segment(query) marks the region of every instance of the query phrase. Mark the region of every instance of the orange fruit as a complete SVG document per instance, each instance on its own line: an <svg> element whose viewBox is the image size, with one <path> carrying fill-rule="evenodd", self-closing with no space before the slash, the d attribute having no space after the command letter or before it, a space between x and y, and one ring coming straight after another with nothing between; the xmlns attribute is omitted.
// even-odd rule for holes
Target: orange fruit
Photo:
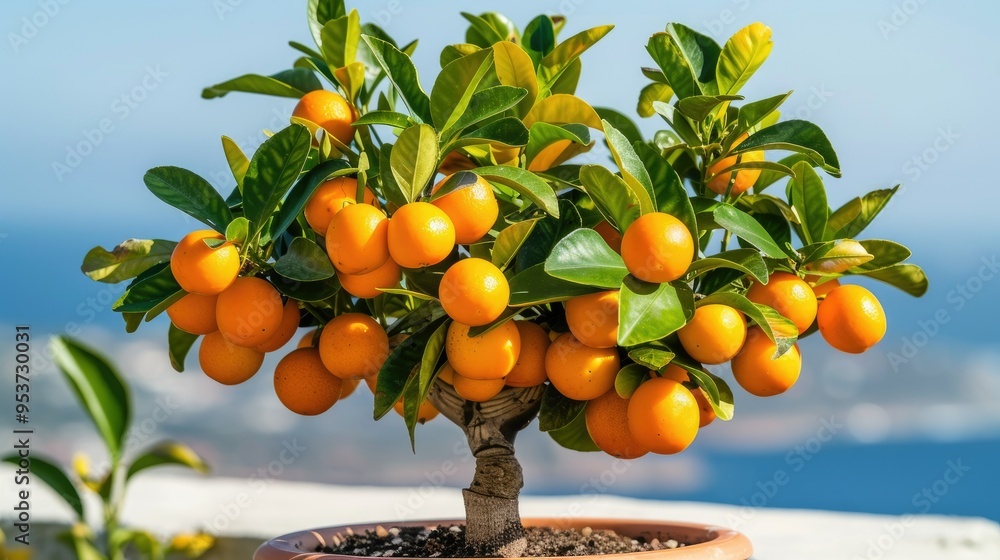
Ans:
<svg viewBox="0 0 1000 560"><path fill-rule="evenodd" d="M615 252L621 254L621 248L623 239L622 234L615 229L608 221L602 220L601 222L594 226L594 229Z"/></svg>
<svg viewBox="0 0 1000 560"><path fill-rule="evenodd" d="M278 330L281 325L284 312L281 294L266 280L254 277L244 277L238 279L228 288L218 296L216 314L219 330L230 342L242 346L253 347L266 343Z"/></svg>
<svg viewBox="0 0 1000 560"><path fill-rule="evenodd" d="M424 424L436 417L439 413L438 409L429 400L425 399L418 408L417 421L420 424ZM402 398L394 404L394 409L401 417L405 417L404 406L404 402Z"/></svg>
<svg viewBox="0 0 1000 560"><path fill-rule="evenodd" d="M484 179L470 172L465 172L457 178L462 181L463 186L430 202L445 212L454 224L456 244L469 244L477 242L491 230L499 214L499 207L491 185ZM439 182L432 188L432 194L439 190L442 185L455 175L450 175Z"/></svg>
<svg viewBox="0 0 1000 560"><path fill-rule="evenodd" d="M388 228L388 249L393 259L403 268L421 268L436 264L447 258L454 248L456 237L455 227L448 215L438 207L426 202L413 202L404 205L394 212Z"/></svg>
<svg viewBox="0 0 1000 560"><path fill-rule="evenodd" d="M647 454L649 450L644 447L632 437L628 429L627 415L629 400L619 396L615 390L611 389L603 395L587 403L585 410L585 419L587 430L591 438L600 449L609 455L622 459L634 459Z"/></svg>
<svg viewBox="0 0 1000 560"><path fill-rule="evenodd" d="M478 258L465 258L449 267L442 277L439 287L439 300L446 313L457 322L472 326L486 325L497 319L507 307L510 295L509 284L503 273L489 261Z"/></svg>
<svg viewBox="0 0 1000 560"><path fill-rule="evenodd" d="M320 235L326 235L330 222L334 216L347 205L355 203L357 194L357 178L343 176L330 179L320 184L304 207L304 215L311 228ZM378 202L373 192L366 187L364 191L363 203L378 207Z"/></svg>
<svg viewBox="0 0 1000 560"><path fill-rule="evenodd" d="M281 348L287 344L297 332L301 318L300 310L297 302L290 298L286 303L282 312L281 320L278 327L270 337L263 343L255 346L256 349L262 352L272 352Z"/></svg>
<svg viewBox="0 0 1000 560"><path fill-rule="evenodd" d="M824 298L834 289L842 285L836 278L823 281L823 277L813 276L806 276L805 281L810 284L817 299L820 300Z"/></svg>
<svg viewBox="0 0 1000 560"><path fill-rule="evenodd" d="M771 307L783 316L794 323L800 334L808 329L816 318L817 310L816 296L811 287L803 280L794 274L786 272L776 272L771 275L766 285L755 280L746 295L748 299L753 302Z"/></svg>
<svg viewBox="0 0 1000 560"><path fill-rule="evenodd" d="M312 329L305 334L299 341L296 348L306 348L313 347L315 341L317 329Z"/></svg>
<svg viewBox="0 0 1000 560"><path fill-rule="evenodd" d="M710 403L710 398L704 389L699 386L693 389L689 387L697 402L699 410L699 428L705 427L713 422L716 418L716 414ZM676 381L683 384L688 383L697 384L686 370L674 364L670 364L661 375L662 377Z"/></svg>
<svg viewBox="0 0 1000 560"><path fill-rule="evenodd" d="M446 362L442 367L438 374L437 378L450 385L453 384L455 374L455 370L450 364Z"/></svg>
<svg viewBox="0 0 1000 560"><path fill-rule="evenodd" d="M341 96L333 92L325 90L315 90L305 94L298 102L293 110L292 116L303 119L313 124L307 125L314 136L321 127L343 144L349 145L354 136L354 129L352 125L356 119L353 107Z"/></svg>
<svg viewBox="0 0 1000 560"><path fill-rule="evenodd" d="M765 156L763 151L748 151L739 156L730 156L717 161L708 167L707 172L709 176L716 175L706 183L708 188L718 194L725 194L729 186L732 176L732 172L720 174L724 170L737 164L737 158L739 157L741 163L757 162L764 161ZM732 196L736 196L745 192L751 188L759 177L762 170L758 169L741 169L736 172L736 178L730 191ZM734 148L744 141L749 135L744 134L734 143Z"/></svg>
<svg viewBox="0 0 1000 560"><path fill-rule="evenodd" d="M448 328L445 348L448 362L459 375L475 380L501 379L511 371L516 363L521 350L521 340L519 331L514 321L508 321L485 333L474 337L469 336L470 327L454 321Z"/></svg>
<svg viewBox="0 0 1000 560"><path fill-rule="evenodd" d="M802 363L799 349L797 344L777 359L772 359L777 347L758 326L748 330L746 341L742 350L731 362L734 377L741 387L753 395L763 397L777 395L783 393L793 386L799 377Z"/></svg>
<svg viewBox="0 0 1000 560"><path fill-rule="evenodd" d="M558 337L549 347L546 353L545 363L549 380L558 391L568 398L576 400L590 400L601 396L613 387L615 379L620 368L620 359L616 348L597 349L584 345L570 332Z"/></svg>
<svg viewBox="0 0 1000 560"><path fill-rule="evenodd" d="M313 348L295 349L283 358L276 366L274 376L274 390L280 402L288 409L297 414L308 416L314 416L327 411L340 399L343 389L343 381L329 372L324 366L319 350Z"/></svg>
<svg viewBox="0 0 1000 560"><path fill-rule="evenodd" d="M388 240L389 221L379 209L367 204L349 205L333 216L326 234L326 249L332 263L338 271L348 274L361 274L373 271L389 260Z"/></svg>
<svg viewBox="0 0 1000 560"><path fill-rule="evenodd" d="M224 385L236 385L244 382L251 378L260 368L264 359L264 354L256 349L238 346L231 343L218 332L214 332L205 336L201 343L199 351L199 363L202 370L208 377Z"/></svg>
<svg viewBox="0 0 1000 560"><path fill-rule="evenodd" d="M612 290L575 297L565 302L566 319L570 330L575 337L584 344L593 348L610 348L617 345L617 341L619 322L619 290Z"/></svg>
<svg viewBox="0 0 1000 560"><path fill-rule="evenodd" d="M685 274L692 261L694 253L694 243L689 230L680 220L666 213L653 212L644 215L633 222L624 233L622 241L621 254L628 270L634 277L647 282L660 283L672 281Z"/></svg>
<svg viewBox="0 0 1000 560"><path fill-rule="evenodd" d="M366 377L378 373L389 354L389 342L386 332L376 320L367 315L359 313L343 313L327 323L320 336L319 349L323 362L327 369L335 375L345 379Z"/></svg>
<svg viewBox="0 0 1000 560"><path fill-rule="evenodd" d="M549 336L541 326L529 321L513 321L519 333L521 342L520 349L515 365L506 378L506 385L514 387L531 387L539 385L547 380L547 376L545 368L545 355L550 343Z"/></svg>
<svg viewBox="0 0 1000 560"><path fill-rule="evenodd" d="M879 301L869 290L857 285L845 285L833 289L820 304L817 319L819 329L824 339L833 347L847 353L862 353L879 342L883 337L887 328L885 313Z"/></svg>
<svg viewBox="0 0 1000 560"><path fill-rule="evenodd" d="M339 400L342 400L347 397L351 395L356 389L359 385L361 381L360 379L342 379L342 388Z"/></svg>
<svg viewBox="0 0 1000 560"><path fill-rule="evenodd" d="M628 432L637 443L655 453L664 454L673 454L684 450L693 442L697 435L700 419L697 402L692 392L676 381L663 377L656 377L641 384L629 400L627 412Z"/></svg>
<svg viewBox="0 0 1000 560"><path fill-rule="evenodd" d="M224 236L213 230L198 230L188 234L179 241L173 250L170 261L170 268L177 282L186 292L204 295L215 295L220 293L230 285L237 277L241 267L239 250L234 244L226 242L214 248L207 245L204 240L225 240Z"/></svg>
<svg viewBox="0 0 1000 560"><path fill-rule="evenodd" d="M560 139L541 149L532 159L528 166L528 171L539 172L546 171L559 163L564 153L571 145L572 141L568 139Z"/></svg>
<svg viewBox="0 0 1000 560"><path fill-rule="evenodd" d="M452 384L457 394L466 400L474 402L486 402L499 394L506 384L504 378L494 379L471 379L456 373Z"/></svg>
<svg viewBox="0 0 1000 560"><path fill-rule="evenodd" d="M697 308L691 320L678 331L678 336L683 347L690 356L702 364L720 364L730 360L739 352L746 338L747 324L743 314L729 306L718 304L709 304Z"/></svg>
<svg viewBox="0 0 1000 560"><path fill-rule="evenodd" d="M167 308L166 312L174 326L183 331L197 335L205 335L219 330L216 319L216 311L217 295L205 296L194 293L188 293Z"/></svg>
<svg viewBox="0 0 1000 560"><path fill-rule="evenodd" d="M337 276L344 290L357 298L373 298L383 293L380 289L397 288L401 279L401 269L395 261L390 258L380 267L370 272L356 275L345 274L338 271Z"/></svg>

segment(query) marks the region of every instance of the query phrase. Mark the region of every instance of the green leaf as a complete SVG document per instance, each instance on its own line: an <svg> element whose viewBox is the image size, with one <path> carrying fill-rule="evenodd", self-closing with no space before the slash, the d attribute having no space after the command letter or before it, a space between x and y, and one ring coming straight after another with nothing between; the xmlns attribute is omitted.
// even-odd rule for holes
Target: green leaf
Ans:
<svg viewBox="0 0 1000 560"><path fill-rule="evenodd" d="M886 268L869 272L864 272L863 275L880 281L895 287L915 297L921 297L927 292L929 285L928 280L924 272L919 266L911 264L897 264Z"/></svg>
<svg viewBox="0 0 1000 560"><path fill-rule="evenodd" d="M794 175L789 181L787 186L788 200L798 216L804 242L811 243L823 240L827 226L829 208L825 189L822 180L809 163L799 162L793 168Z"/></svg>
<svg viewBox="0 0 1000 560"><path fill-rule="evenodd" d="M382 192L389 205L390 209L394 206L397 208L409 202L409 193L404 191L396 182L391 171L391 157L393 146L392 144L383 144L380 148L378 156L379 166L379 179L381 180Z"/></svg>
<svg viewBox="0 0 1000 560"><path fill-rule="evenodd" d="M311 33L317 45L322 47L322 29L328 21L345 16L346 11L344 0L308 0L307 9L307 17Z"/></svg>
<svg viewBox="0 0 1000 560"><path fill-rule="evenodd" d="M652 370L661 371L674 360L675 354L667 350L652 346L640 347L629 350L628 355L632 360Z"/></svg>
<svg viewBox="0 0 1000 560"><path fill-rule="evenodd" d="M354 171L346 160L327 160L313 167L300 178L289 192L279 211L278 216L272 227L271 238L275 239L284 233L302 211L304 207L315 191L323 182L333 177L350 174Z"/></svg>
<svg viewBox="0 0 1000 560"><path fill-rule="evenodd" d="M559 206L556 194L552 187L537 175L529 171L515 167L505 166L489 166L477 168L475 172L480 176L492 182L501 184L519 193L547 213L555 217L559 217Z"/></svg>
<svg viewBox="0 0 1000 560"><path fill-rule="evenodd" d="M244 180L243 203L245 217L252 223L251 239L256 237L295 181L297 180L309 154L312 138L308 129L304 126L293 124L278 132L264 142L254 154Z"/></svg>
<svg viewBox="0 0 1000 560"><path fill-rule="evenodd" d="M132 462L127 471L126 480L130 479L141 472L151 468L165 466L179 466L186 467L201 473L207 473L209 469L208 465L191 448L184 444L172 441L163 441L144 451Z"/></svg>
<svg viewBox="0 0 1000 560"><path fill-rule="evenodd" d="M641 89L636 110L639 115L644 118L648 118L655 114L654 103L657 102L668 103L672 98L674 93L670 86L666 84L656 83L650 83Z"/></svg>
<svg viewBox="0 0 1000 560"><path fill-rule="evenodd" d="M906 247L898 243L888 240L883 240L875 239L858 241L865 249L870 254L874 256L874 258L849 270L853 273L868 272L875 271L891 267L904 261L911 256L911 251Z"/></svg>
<svg viewBox="0 0 1000 560"><path fill-rule="evenodd" d="M510 279L509 283L511 293L509 303L510 307L528 307L541 304L567 300L574 297L599 291L594 288L573 282L565 281L551 276L545 272L543 264L537 264L522 271Z"/></svg>
<svg viewBox="0 0 1000 560"><path fill-rule="evenodd" d="M524 98L527 92L522 88L518 88L501 85L483 89L473 94L469 100L467 107L461 114L457 114L457 120L444 132L445 136L452 131L463 130L468 127L505 111L513 107ZM512 117L504 120L512 120L521 121ZM520 128L524 128L522 122Z"/></svg>
<svg viewBox="0 0 1000 560"><path fill-rule="evenodd" d="M407 115L392 111L371 111L357 119L354 124L356 126L385 125L400 129L404 129L416 123Z"/></svg>
<svg viewBox="0 0 1000 560"><path fill-rule="evenodd" d="M484 17L495 14L483 14L483 16L479 16L469 13L461 12L462 17L472 24L466 34L466 39L468 43L475 44L483 48L487 48L491 45L508 39L504 30L499 29L493 25L497 20L493 18Z"/></svg>
<svg viewBox="0 0 1000 560"><path fill-rule="evenodd" d="M706 305L715 304L727 305L745 314L747 318L757 324L768 337L775 344L777 349L774 358L781 356L795 344L798 336L798 330L794 323L770 307L752 302L743 295L732 292L720 292L707 296L698 302L699 307Z"/></svg>
<svg viewBox="0 0 1000 560"><path fill-rule="evenodd" d="M304 282L311 282L329 279L336 274L330 259L321 247L311 240L301 237L296 237L291 243L287 252L278 259L274 266L274 270L283 277L293 280Z"/></svg>
<svg viewBox="0 0 1000 560"><path fill-rule="evenodd" d="M311 70L303 68L294 68L269 76L265 76L257 74L246 74L206 88L202 92L202 98L209 99L222 97L231 92L243 92L299 99L310 91L323 89L319 80Z"/></svg>
<svg viewBox="0 0 1000 560"><path fill-rule="evenodd" d="M227 225L232 219L232 214L224 199L205 179L190 171L177 167L166 166L151 169L145 174L143 180L148 189L160 200L223 233Z"/></svg>
<svg viewBox="0 0 1000 560"><path fill-rule="evenodd" d="M768 57L773 46L771 38L772 33L770 28L760 23L754 23L736 32L724 45L717 63L716 74L719 93L724 95L737 93Z"/></svg>
<svg viewBox="0 0 1000 560"><path fill-rule="evenodd" d="M342 68L355 62L361 33L360 17L356 9L347 14L331 20L325 23L321 31L321 51L326 62L333 68Z"/></svg>
<svg viewBox="0 0 1000 560"><path fill-rule="evenodd" d="M788 256L777 244L768 232L750 215L727 204L721 204L716 206L712 213L715 220L719 225L760 250L766 255L772 258L782 259Z"/></svg>
<svg viewBox="0 0 1000 560"><path fill-rule="evenodd" d="M545 388L541 399L539 413L539 430L545 432L562 429L571 424L574 419L582 413L586 405L586 401L577 401L564 396L556 390L554 386L550 385Z"/></svg>
<svg viewBox="0 0 1000 560"><path fill-rule="evenodd" d="M656 284L641 281L631 276L627 276L622 283L620 292L618 346L629 347L652 341L661 339L683 327L693 314L694 310L693 294L689 287L680 282Z"/></svg>
<svg viewBox="0 0 1000 560"><path fill-rule="evenodd" d="M602 121L607 141L613 157L618 165L625 182L633 193L639 204L640 214L644 214L655 211L656 207L652 182L641 160L627 138L607 121Z"/></svg>
<svg viewBox="0 0 1000 560"><path fill-rule="evenodd" d="M225 155L230 168L239 188L242 189L243 180L249 165L249 160L237 143L227 136L222 136L222 142Z"/></svg>
<svg viewBox="0 0 1000 560"><path fill-rule="evenodd" d="M498 80L502 85L524 89L526 93L517 106L517 113L519 117L524 117L534 104L539 88L534 65L527 52L515 43L503 41L493 44L494 65Z"/></svg>
<svg viewBox="0 0 1000 560"><path fill-rule="evenodd" d="M56 363L63 376L72 388L79 402L93 422L106 445L113 460L117 463L123 453L125 436L130 423L131 416L130 397L124 384L112 365L101 356L71 338L61 336L53 337L51 348Z"/></svg>
<svg viewBox="0 0 1000 560"><path fill-rule="evenodd" d="M462 116L468 106L472 96L476 91L493 64L493 49L484 49L451 62L442 69L433 86L430 99L430 108L433 121L436 128L443 131L450 129Z"/></svg>
<svg viewBox="0 0 1000 560"><path fill-rule="evenodd" d="M98 246L90 250L84 258L81 268L84 274L93 280L108 283L118 283L135 277L153 266L168 261L176 244L175 242L156 239L150 240L129 239L124 241L109 251Z"/></svg>
<svg viewBox="0 0 1000 560"><path fill-rule="evenodd" d="M426 124L420 124L409 127L402 132L393 147L390 157L390 166L394 181L411 202L417 199L427 184L436 173L439 154L436 134L434 128Z"/></svg>
<svg viewBox="0 0 1000 560"><path fill-rule="evenodd" d="M408 392L404 400L404 421L408 429L411 444L411 448L415 448L414 430L417 423L420 406L427 398L438 371L437 367L444 349L450 321L445 320L430 337L424 349L417 376L410 382L414 384L413 399Z"/></svg>
<svg viewBox="0 0 1000 560"><path fill-rule="evenodd" d="M446 45L441 52L439 58L440 67L443 68L449 64L457 60L482 50L482 48L476 45L467 43Z"/></svg>
<svg viewBox="0 0 1000 560"><path fill-rule="evenodd" d="M618 373L615 379L614 387L619 396L626 399L630 398L640 384L648 378L650 368L640 363L634 363L624 366Z"/></svg>
<svg viewBox="0 0 1000 560"><path fill-rule="evenodd" d="M519 222L505 228L499 233L493 245L491 257L492 263L502 270L506 269L516 257L517 253L534 229L539 220L537 218Z"/></svg>
<svg viewBox="0 0 1000 560"><path fill-rule="evenodd" d="M720 46L711 38L701 34L688 27L678 23L671 23L666 26L666 31L675 38L675 43L703 89L708 93L714 93L716 77L716 70L717 62L721 52Z"/></svg>
<svg viewBox="0 0 1000 560"><path fill-rule="evenodd" d="M682 99L677 103L676 107L679 112L693 121L699 122L705 119L714 111L719 107L734 100L742 100L743 96L729 95L722 95L714 96L698 95Z"/></svg>
<svg viewBox="0 0 1000 560"><path fill-rule="evenodd" d="M762 100L747 103L740 107L738 115L738 125L733 134L733 141L740 134L748 131L761 122L769 115L773 113L780 105L784 103L793 92L789 92Z"/></svg>
<svg viewBox="0 0 1000 560"><path fill-rule="evenodd" d="M227 226L225 234L226 242L242 245L248 241L250 224L248 220L244 217L241 216L236 218Z"/></svg>
<svg viewBox="0 0 1000 560"><path fill-rule="evenodd" d="M732 419L734 411L734 400L732 392L728 384L721 378L702 368L690 367L686 364L679 364L689 372L691 378L709 396L708 400L716 415L720 420L727 421Z"/></svg>
<svg viewBox="0 0 1000 560"><path fill-rule="evenodd" d="M556 34L552 19L546 15L539 15L534 19L525 27L521 44L532 60L532 71L534 74L534 67L541 63L541 60L555 48L556 42Z"/></svg>
<svg viewBox="0 0 1000 560"><path fill-rule="evenodd" d="M529 133L521 120L514 117L504 117L492 121L479 128L465 133L459 138L450 143L444 151L446 153L454 149L465 146L489 144L501 147L508 146L522 146L528 143Z"/></svg>
<svg viewBox="0 0 1000 560"><path fill-rule="evenodd" d="M288 279L273 271L267 276L270 281L283 295L296 300L309 303L316 302L322 302L334 296L340 289L340 283L336 277L318 281L304 282Z"/></svg>
<svg viewBox="0 0 1000 560"><path fill-rule="evenodd" d="M407 338L395 348L383 365L378 374L375 395L374 417L377 421L390 411L402 395L406 384L423 359L424 351L431 338L438 329L448 318L442 317L424 324L422 328Z"/></svg>
<svg viewBox="0 0 1000 560"><path fill-rule="evenodd" d="M626 115L614 109L603 107L596 107L595 110L601 119L606 122L610 122L618 131L626 137L629 143L633 145L639 142L644 142L642 134L637 125Z"/></svg>
<svg viewBox="0 0 1000 560"><path fill-rule="evenodd" d="M802 153L834 177L841 177L839 160L832 146L826 136L819 127L812 123L801 120L788 120L762 129L735 147L731 153L736 154L756 150L784 150Z"/></svg>
<svg viewBox="0 0 1000 560"><path fill-rule="evenodd" d="M599 447L595 444L588 431L586 425L585 412L580 412L570 423L561 429L549 431L548 434L556 443L565 448L576 451L583 452L592 452L601 451Z"/></svg>
<svg viewBox="0 0 1000 560"><path fill-rule="evenodd" d="M85 507L77 490L70 478L59 466L47 459L37 455L33 452L30 458L30 473L46 484L76 513L78 521L83 521L85 517ZM21 458L16 454L6 455L2 460L17 467Z"/></svg>
<svg viewBox="0 0 1000 560"><path fill-rule="evenodd" d="M181 330L171 323L168 329L168 352L171 365L174 370L182 373L185 369L185 361L186 357L194 343L198 339L198 335L191 334Z"/></svg>
<svg viewBox="0 0 1000 560"><path fill-rule="evenodd" d="M674 93L681 99L703 93L692 68L687 60L676 39L671 35L665 32L660 32L651 36L647 44L647 50L662 72Z"/></svg>
<svg viewBox="0 0 1000 560"><path fill-rule="evenodd" d="M369 35L362 35L362 39L368 46L377 62L382 68L412 114L426 124L432 121L430 106L430 101L420 84L416 69L410 57L388 42Z"/></svg>
<svg viewBox="0 0 1000 560"><path fill-rule="evenodd" d="M723 252L707 257L695 260L689 268L688 273L693 273L697 276L707 271L722 268L727 268L744 272L765 283L768 277L767 267L758 250L754 249L737 249Z"/></svg>
<svg viewBox="0 0 1000 560"><path fill-rule="evenodd" d="M602 166L590 164L581 167L579 177L586 193L593 201L603 216L620 231L624 231L633 221L639 217L639 206L635 194L628 186L625 181Z"/></svg>
<svg viewBox="0 0 1000 560"><path fill-rule="evenodd" d="M689 197L680 178L674 169L659 152L647 143L636 143L635 149L647 171L654 186L655 199L658 211L672 215L686 225L693 239L697 240L699 236L696 216Z"/></svg>
<svg viewBox="0 0 1000 560"><path fill-rule="evenodd" d="M870 192L863 197L857 197L849 201L830 215L827 229L829 238L854 238L862 232L886 206L893 196L899 189L899 185L889 189L882 189Z"/></svg>
<svg viewBox="0 0 1000 560"><path fill-rule="evenodd" d="M535 122L529 130L529 138L526 151L526 157L529 169L535 168L535 159L553 145L560 141L567 140L582 147L591 143L589 128L584 125L575 123L559 125L542 122ZM573 153L568 148L552 160L553 165L572 156ZM548 165L538 167L552 167ZM550 153L546 157L551 157Z"/></svg>
<svg viewBox="0 0 1000 560"><path fill-rule="evenodd" d="M173 275L170 267L165 263L147 270L134 281L112 306L112 310L118 312L145 313L151 310L163 301L182 290Z"/></svg>
<svg viewBox="0 0 1000 560"><path fill-rule="evenodd" d="M522 271L532 266L544 263L556 243L571 232L583 226L583 221L579 210L573 201L564 198L559 200L559 218L548 215L540 220L517 254L517 270Z"/></svg>
<svg viewBox="0 0 1000 560"><path fill-rule="evenodd" d="M571 233L558 242L545 262L544 267L545 272L555 278L598 288L617 289L629 273L622 258L610 248L601 236L594 229L582 228Z"/></svg>
<svg viewBox="0 0 1000 560"><path fill-rule="evenodd" d="M812 158L800 153L796 153L780 159L777 163L783 168L774 168L773 170L763 169L753 187L753 192L759 195L768 187L780 180L791 175L784 169L791 169L797 162L813 162Z"/></svg>
<svg viewBox="0 0 1000 560"><path fill-rule="evenodd" d="M573 36L558 44L553 50L543 57L537 71L540 89L544 93L551 91L553 85L582 54L599 41L613 29L613 25L604 25L585 30Z"/></svg>

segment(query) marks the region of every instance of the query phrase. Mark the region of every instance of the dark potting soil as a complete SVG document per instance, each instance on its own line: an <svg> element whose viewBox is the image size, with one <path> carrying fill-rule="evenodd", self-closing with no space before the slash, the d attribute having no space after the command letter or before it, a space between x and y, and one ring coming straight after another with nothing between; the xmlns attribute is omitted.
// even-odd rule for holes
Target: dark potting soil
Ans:
<svg viewBox="0 0 1000 560"><path fill-rule="evenodd" d="M452 558L478 556L467 548L465 540L465 528L461 525L440 526L432 530L421 527L394 527L387 529L381 526L363 533L346 532L334 536L329 546L318 546L315 551L330 554L373 557ZM555 529L547 528L526 528L528 546L525 557L551 557L631 553L682 547L686 544L672 539L664 541L657 540L647 541L641 537L635 539L608 530L576 529Z"/></svg>

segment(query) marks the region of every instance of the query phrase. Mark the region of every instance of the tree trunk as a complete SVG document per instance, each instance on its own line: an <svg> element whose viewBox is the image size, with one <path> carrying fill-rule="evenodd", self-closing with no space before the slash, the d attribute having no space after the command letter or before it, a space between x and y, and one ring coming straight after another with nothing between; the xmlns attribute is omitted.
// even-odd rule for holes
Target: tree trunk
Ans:
<svg viewBox="0 0 1000 560"><path fill-rule="evenodd" d="M485 403L466 402L446 383L439 381L430 389L429 398L442 414L464 430L476 462L476 471L472 483L463 492L466 515L466 540L471 555L512 558L522 556L527 545L518 509L518 497L523 484L522 469L515 456L514 441L517 433L529 424L537 415L544 387L520 388L506 388L497 396Z"/></svg>

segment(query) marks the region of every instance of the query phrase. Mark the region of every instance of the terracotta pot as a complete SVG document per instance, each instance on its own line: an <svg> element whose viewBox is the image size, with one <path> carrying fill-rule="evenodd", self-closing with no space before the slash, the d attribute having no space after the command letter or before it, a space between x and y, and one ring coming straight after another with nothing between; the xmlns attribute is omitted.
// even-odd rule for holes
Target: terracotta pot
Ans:
<svg viewBox="0 0 1000 560"><path fill-rule="evenodd" d="M612 530L617 533L635 538L641 536L648 540L655 538L665 540L673 538L682 542L697 543L680 548L637 553L593 556L589 558L613 558L617 560L632 558L647 560L661 559L668 560L747 560L752 554L752 546L747 537L736 531L720 527L691 523L664 522L647 520L623 520L596 518L580 518L569 520L546 518L525 518L522 523L527 527L545 526L580 529L587 527L597 530ZM344 532L348 527L358 533L374 529L379 524L355 524L294 533L270 540L259 548L254 555L254 560L355 560L363 557L312 552L320 542L327 543L333 535ZM462 520L434 520L396 523L380 523L385 528L408 526L436 527L440 525L463 524Z"/></svg>

